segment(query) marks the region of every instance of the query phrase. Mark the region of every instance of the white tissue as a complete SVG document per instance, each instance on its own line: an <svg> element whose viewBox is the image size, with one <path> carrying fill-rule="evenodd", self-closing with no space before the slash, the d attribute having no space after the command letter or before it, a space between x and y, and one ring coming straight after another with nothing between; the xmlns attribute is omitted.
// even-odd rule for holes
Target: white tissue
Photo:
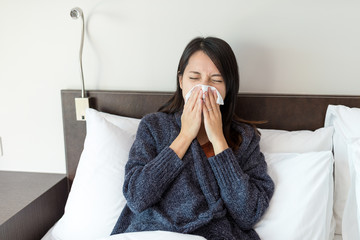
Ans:
<svg viewBox="0 0 360 240"><path fill-rule="evenodd" d="M187 102L193 91L196 87L201 86L202 88L203 93L207 92L209 87L212 90L216 90L217 94L217 99L216 103L220 105L224 105L223 99L218 90L214 87L206 85L199 84L195 86L186 94L185 99L185 103ZM203 99L205 99L205 94L203 94Z"/></svg>

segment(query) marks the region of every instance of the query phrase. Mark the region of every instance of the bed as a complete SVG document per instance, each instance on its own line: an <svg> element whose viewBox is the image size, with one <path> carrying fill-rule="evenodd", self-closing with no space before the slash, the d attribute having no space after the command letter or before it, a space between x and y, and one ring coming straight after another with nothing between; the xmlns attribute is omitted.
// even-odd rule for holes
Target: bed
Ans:
<svg viewBox="0 0 360 240"><path fill-rule="evenodd" d="M276 171L287 166L285 162L300 163L298 167L312 177L307 184L311 184L319 178L324 178L320 184L326 185L326 194L318 189L326 202L315 204L316 209L318 204L325 205L323 213L319 214L325 219L321 219L311 228L296 229L303 235L294 232L293 239L341 239L341 230L334 226L341 220L335 219L333 212L337 192L333 177L335 171L333 167L333 150L333 137L336 131L335 120L330 120L329 105L341 105L348 109L360 108L360 96L327 96L305 95L257 94L246 94L238 93L236 112L242 119L261 121L267 121L258 126L264 138L269 140L261 145L262 149L266 149L265 154ZM98 226L96 220L75 227L70 225L83 219L99 218L103 217L104 212L114 212L114 207L86 216L80 216L81 211L74 215L71 211L77 211L82 205L91 204L98 204L99 199L92 201L91 194L97 194L82 191L89 185L95 185L103 183L101 178L95 179L86 171L92 171L89 167L79 164L88 155L94 154L90 146L96 146L100 142L91 143L90 138L91 131L98 131L98 127L94 123L94 119L89 122L76 121L74 99L80 95L80 90L62 90L61 92L66 162L66 166L70 195L64 215L56 225L44 236L43 240L52 239L62 240L69 239L78 239L82 235L74 236L74 231L80 232L85 230L90 231ZM104 119L111 123L108 130L113 133L118 128L122 128L123 138L133 139L139 119L145 115L155 111L172 96L172 92L142 92L120 91L106 91L94 90L86 92L90 99L90 107L94 110L88 115L98 119L98 123ZM197 236L179 235L169 237L168 233L157 232L148 236L114 236L110 238L103 235L112 223L101 220L108 228L102 232L96 231L92 233L93 239L161 239L195 239ZM270 216L257 226L256 230L262 233L263 239L274 239L274 237L263 237L272 233L268 231L275 224L282 224L285 218L281 220L272 220L277 208L275 206ZM314 158L323 167L308 168L304 163ZM111 216L112 221L117 218L119 210L124 203L112 198L118 211ZM290 153L285 146L279 149L278 142L288 145L297 145ZM307 149L297 148L304 143L311 146ZM282 202L278 207L284 206L291 207ZM287 235L294 231L290 226ZM288 239L285 234L278 239ZM101 208L111 202L102 203ZM101 142L101 135L95 135ZM96 167L104 166L104 161ZM291 184L297 184L296 180L292 180ZM304 185L304 191L310 185ZM100 193L106 196L107 191ZM102 190L102 185L96 187ZM324 127L326 120L328 126ZM103 173L102 177L109 174ZM85 181L90 179L95 182ZM286 186L284 186L284 190L286 194ZM286 174L281 176L287 178ZM69 231L68 235L63 233ZM154 238L150 236L155 233ZM78 183L75 177L79 178ZM307 211L315 209L309 208Z"/></svg>

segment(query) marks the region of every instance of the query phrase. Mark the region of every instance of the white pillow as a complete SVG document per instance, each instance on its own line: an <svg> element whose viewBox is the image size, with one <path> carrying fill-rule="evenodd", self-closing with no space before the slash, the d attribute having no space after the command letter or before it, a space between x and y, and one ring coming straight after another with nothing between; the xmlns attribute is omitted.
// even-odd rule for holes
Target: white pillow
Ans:
<svg viewBox="0 0 360 240"><path fill-rule="evenodd" d="M100 240L207 240L203 237L194 235L177 233L173 232L163 231L145 231L143 232L135 232L119 234L113 235L105 238L97 239Z"/></svg>
<svg viewBox="0 0 360 240"><path fill-rule="evenodd" d="M348 144L355 139L360 137L360 108L351 108L340 105L329 105L326 114L325 123L325 127L331 126L335 127L333 139L335 166L335 181L334 204L334 215L336 222L336 234L342 234L342 217L350 186L350 177L348 159Z"/></svg>
<svg viewBox="0 0 360 240"><path fill-rule="evenodd" d="M86 120L87 133L84 146L70 194L65 207L65 213L54 227L51 233L53 239L60 240L85 239L89 240L109 236L126 202L122 192L123 183L124 181L125 165L128 159L128 154L135 137L136 131L140 120L102 113L92 109L88 109L86 113Z"/></svg>
<svg viewBox="0 0 360 240"><path fill-rule="evenodd" d="M331 229L333 194L333 157L332 152L328 151L322 152L314 152L298 154L294 153L264 153L266 161L268 165L268 172L275 184L275 191L270 203L269 207L259 223L256 224L255 229L261 239L268 240L288 240L286 239L297 240L309 239L324 240L333 239L333 233Z"/></svg>
<svg viewBox="0 0 360 240"><path fill-rule="evenodd" d="M260 145L260 149L262 152L273 153L303 153L307 152L328 151L332 151L332 136L334 131L333 127L329 127L325 128L321 128L314 131L305 130L293 131L278 130L268 129L259 129L261 136Z"/></svg>
<svg viewBox="0 0 360 240"><path fill-rule="evenodd" d="M342 235L344 240L360 239L360 138L349 144L348 150L349 162L350 176L351 178L349 192L347 201L345 205L343 216L342 225Z"/></svg>

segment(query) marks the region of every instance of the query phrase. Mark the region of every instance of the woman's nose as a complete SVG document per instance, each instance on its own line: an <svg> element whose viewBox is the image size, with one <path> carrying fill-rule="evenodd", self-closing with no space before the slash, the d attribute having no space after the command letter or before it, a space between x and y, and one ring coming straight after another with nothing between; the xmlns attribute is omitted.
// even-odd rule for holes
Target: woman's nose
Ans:
<svg viewBox="0 0 360 240"><path fill-rule="evenodd" d="M209 77L205 77L201 79L201 84L204 85L210 85L211 86L212 84L211 79Z"/></svg>

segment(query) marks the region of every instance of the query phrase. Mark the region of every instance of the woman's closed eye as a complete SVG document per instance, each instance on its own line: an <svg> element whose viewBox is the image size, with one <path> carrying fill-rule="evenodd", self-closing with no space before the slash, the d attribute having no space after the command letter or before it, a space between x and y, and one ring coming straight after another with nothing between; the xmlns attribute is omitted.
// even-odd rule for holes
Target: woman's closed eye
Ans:
<svg viewBox="0 0 360 240"><path fill-rule="evenodd" d="M212 79L211 81L215 83L221 83L224 81L221 79Z"/></svg>

